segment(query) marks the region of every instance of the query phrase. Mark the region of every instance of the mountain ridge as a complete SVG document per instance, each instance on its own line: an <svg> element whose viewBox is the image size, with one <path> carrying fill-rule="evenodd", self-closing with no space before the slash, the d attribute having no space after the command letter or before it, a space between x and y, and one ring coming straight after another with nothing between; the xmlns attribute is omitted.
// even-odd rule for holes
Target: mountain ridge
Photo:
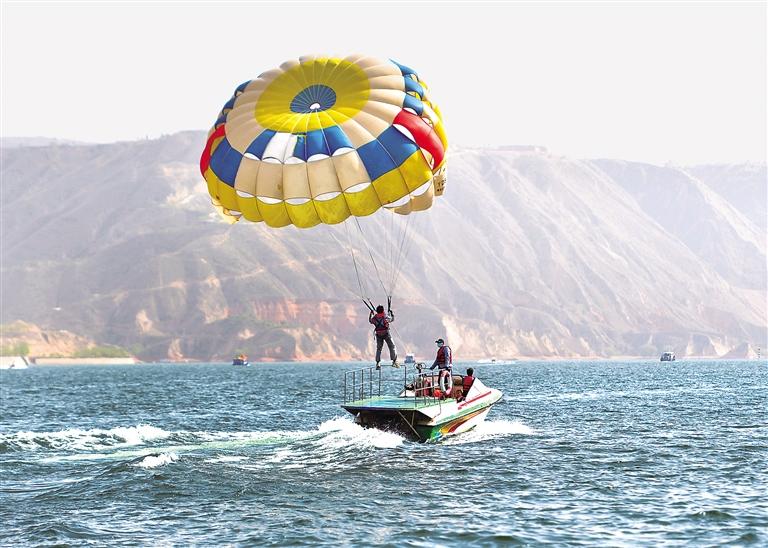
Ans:
<svg viewBox="0 0 768 548"><path fill-rule="evenodd" d="M458 356L572 357L626 355L653 356L673 346L679 355L720 356L742 345L765 346L765 239L760 212L746 196L765 194L758 181L766 166L678 168L612 160L576 160L549 154L544 148L451 149L447 193L428 211L413 216L407 240L410 248L394 299L399 350L429 356L436 336L446 337ZM22 320L52 329L66 329L102 343L139 348L140 359L223 359L243 350L255 359L371 359L373 344L359 292L343 227L273 229L244 221L230 227L218 221L196 166L205 136L204 132L185 132L153 140L96 145L3 148L2 153L3 322ZM397 231L357 246L361 267L369 248L379 264L387 265ZM360 220L369 241L377 238L381 215ZM367 292L384 297L368 266ZM739 182L739 189L728 185L727 178Z"/></svg>

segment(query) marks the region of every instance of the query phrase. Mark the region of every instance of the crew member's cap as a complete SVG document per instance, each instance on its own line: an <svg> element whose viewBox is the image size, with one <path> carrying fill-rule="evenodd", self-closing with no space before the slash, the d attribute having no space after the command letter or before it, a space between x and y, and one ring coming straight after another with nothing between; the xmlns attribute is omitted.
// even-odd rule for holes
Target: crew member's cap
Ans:
<svg viewBox="0 0 768 548"><path fill-rule="evenodd" d="M444 344L444 340L441 338L440 338L436 340L435 343L442 344Z"/></svg>

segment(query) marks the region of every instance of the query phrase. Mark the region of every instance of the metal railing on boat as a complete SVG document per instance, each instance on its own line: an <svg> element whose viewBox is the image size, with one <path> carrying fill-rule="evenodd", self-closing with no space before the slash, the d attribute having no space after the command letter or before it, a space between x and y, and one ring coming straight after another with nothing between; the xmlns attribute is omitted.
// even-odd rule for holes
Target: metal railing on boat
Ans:
<svg viewBox="0 0 768 548"><path fill-rule="evenodd" d="M420 405L437 404L441 406L441 398L434 395L434 388L439 386L437 373L422 373L423 364L417 364L416 368L417 373L413 376L413 380L409 383L409 369L407 365L402 365L402 385L399 385L400 379L383 377L384 365L382 369L371 367L345 371L343 389L343 404L382 396L382 385L384 385L386 395L386 388L391 388L395 395L411 391L414 395L405 397L414 401L414 408Z"/></svg>

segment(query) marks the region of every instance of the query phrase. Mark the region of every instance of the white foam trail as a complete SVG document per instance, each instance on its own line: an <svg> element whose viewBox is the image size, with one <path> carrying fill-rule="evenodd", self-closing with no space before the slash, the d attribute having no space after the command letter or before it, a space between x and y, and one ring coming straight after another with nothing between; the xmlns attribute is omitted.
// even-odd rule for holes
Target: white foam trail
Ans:
<svg viewBox="0 0 768 548"><path fill-rule="evenodd" d="M265 462L272 463L280 463L290 458L292 454L291 450L284 449L278 451L274 454L266 459L265 458Z"/></svg>
<svg viewBox="0 0 768 548"><path fill-rule="evenodd" d="M153 454L159 452L166 452L187 453L201 451L231 451L257 445L273 445L304 438L318 434L314 432L295 432L278 431L274 432L241 432L223 433L223 439L217 439L213 433L208 434L202 438L208 440L201 443L181 443L165 446L150 446L138 449L112 451L108 453L101 452L95 453L79 453L71 455L57 455L41 459L41 462L78 461L93 460L119 460ZM196 442L198 438L191 432L171 432L170 434L181 436L192 436Z"/></svg>
<svg viewBox="0 0 768 548"><path fill-rule="evenodd" d="M528 426L518 421L512 421L502 419L498 420L484 421L468 432L460 434L454 437L447 438L444 443L452 444L473 443L497 437L513 435L535 435L535 431Z"/></svg>
<svg viewBox="0 0 768 548"><path fill-rule="evenodd" d="M323 438L322 445L334 448L340 448L353 445L382 448L393 448L403 443L404 438L398 434L370 428L364 428L345 417L337 417L322 423L318 429L321 433L328 434Z"/></svg>
<svg viewBox="0 0 768 548"><path fill-rule="evenodd" d="M355 429L350 427L360 427L353 422L353 421L346 417L339 416L325 421L318 426L318 431L324 433L329 432L348 431Z"/></svg>
<svg viewBox="0 0 768 548"><path fill-rule="evenodd" d="M175 453L163 453L154 455L150 455L144 458L143 460L135 465L142 468L155 468L172 463L178 460L179 456Z"/></svg>
<svg viewBox="0 0 768 548"><path fill-rule="evenodd" d="M282 445L304 440L330 450L351 447L393 448L403 443L404 438L397 434L374 429L366 429L354 423L351 418L337 417L326 421L313 430L292 431L214 432L167 431L147 425L139 425L135 427L120 427L108 430L96 429L88 430L70 429L59 432L21 432L3 437L12 440L17 444L28 442L30 450L87 451L64 455L60 454L42 458L41 462L115 460L138 458L146 455L150 463L154 454L182 454L201 451L230 452L256 445ZM278 451L261 462L292 464L296 457L293 450L289 447ZM152 440L163 439L172 436L175 442L164 446L152 445L131 449L130 446L139 446ZM250 459L246 456L232 455L210 459L205 462L233 462ZM324 450L316 459L332 461L333 457Z"/></svg>
<svg viewBox="0 0 768 548"><path fill-rule="evenodd" d="M170 432L145 424L134 427L118 427L107 431L110 435L123 440L125 445L139 445L147 441L166 438L172 434Z"/></svg>
<svg viewBox="0 0 768 548"><path fill-rule="evenodd" d="M131 427L118 427L110 429L92 429L86 430L73 428L55 432L41 432L23 431L10 434L0 434L0 442L5 442L11 445L17 445L26 450L49 449L75 449L92 449L104 447L123 447L139 445L152 440L167 438L172 433L146 424L141 424Z"/></svg>
<svg viewBox="0 0 768 548"><path fill-rule="evenodd" d="M217 446L225 447L229 446L232 447L253 445L260 444L269 444L296 441L318 434L316 431L297 431L275 430L270 431L228 432L223 431L207 432L203 431L185 432L173 432L181 436L188 436L192 438L192 441L201 442L201 447L215 448Z"/></svg>
<svg viewBox="0 0 768 548"><path fill-rule="evenodd" d="M239 462L244 461L250 458L246 456L222 456L215 458L206 460L205 463L220 463Z"/></svg>

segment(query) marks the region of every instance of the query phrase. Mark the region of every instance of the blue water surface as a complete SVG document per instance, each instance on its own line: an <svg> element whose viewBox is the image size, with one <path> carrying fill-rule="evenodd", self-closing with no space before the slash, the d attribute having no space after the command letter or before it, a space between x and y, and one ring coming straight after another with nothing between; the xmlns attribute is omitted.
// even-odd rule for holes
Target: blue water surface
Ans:
<svg viewBox="0 0 768 548"><path fill-rule="evenodd" d="M123 546L192 545L384 545L401 546L534 544L627 546L700 545L768 545L768 365L765 361L573 362L560 361L475 366L479 378L506 394L481 427L440 443L418 444L391 433L359 428L340 408L343 372L360 364L256 364L248 368L219 364L146 364L127 366L32 366L26 370L0 371L0 544L6 546L71 545ZM384 370L393 387L402 384L402 370Z"/></svg>

